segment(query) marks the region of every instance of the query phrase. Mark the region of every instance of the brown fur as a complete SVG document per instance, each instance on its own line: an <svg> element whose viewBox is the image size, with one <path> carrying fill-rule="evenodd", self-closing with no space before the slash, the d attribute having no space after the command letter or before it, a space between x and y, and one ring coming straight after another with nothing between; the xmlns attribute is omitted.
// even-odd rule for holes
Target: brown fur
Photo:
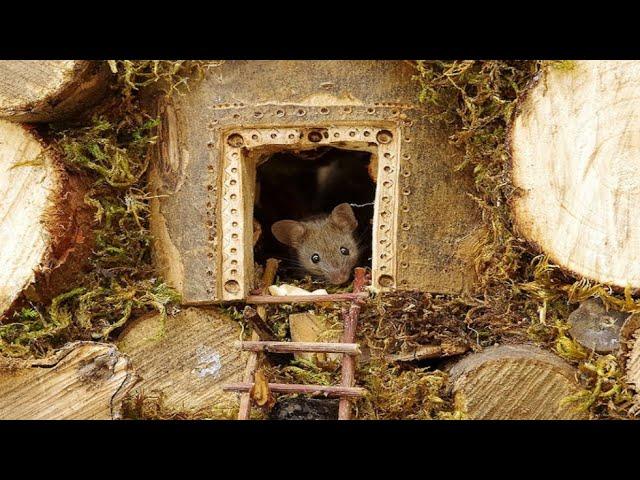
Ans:
<svg viewBox="0 0 640 480"><path fill-rule="evenodd" d="M353 233L357 226L357 221L351 207L347 202L335 207L330 215L324 217L309 219L303 221L283 220L274 223L271 228L273 234L278 241L293 248L296 252L297 260L304 269L313 275L323 278L331 284L339 285L348 281L360 255L359 247L353 237ZM319 255L321 261L314 263L311 259L315 254ZM341 254L341 248L348 248L348 255Z"/></svg>

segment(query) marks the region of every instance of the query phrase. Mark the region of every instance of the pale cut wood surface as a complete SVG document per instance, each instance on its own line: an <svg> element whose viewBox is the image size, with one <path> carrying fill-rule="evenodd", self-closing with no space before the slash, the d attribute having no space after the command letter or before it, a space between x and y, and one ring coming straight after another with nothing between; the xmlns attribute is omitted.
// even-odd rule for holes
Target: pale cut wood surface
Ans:
<svg viewBox="0 0 640 480"><path fill-rule="evenodd" d="M48 154L43 153L43 148L36 138L20 125L0 120L0 290L0 318L25 288L34 281L36 272L45 261L51 241L46 225L47 214L54 204L55 193L60 187L60 176ZM14 166L18 163L38 161L38 165Z"/></svg>
<svg viewBox="0 0 640 480"><path fill-rule="evenodd" d="M105 91L109 73L106 62L94 62L82 60L1 60L0 65L0 117L16 121L27 121L32 122L57 120L69 114L78 112L88 106Z"/></svg>
<svg viewBox="0 0 640 480"><path fill-rule="evenodd" d="M67 345L50 356L39 360L19 360L0 357L0 419L84 419L82 420L120 418L120 406L123 398L136 381L136 377L126 356L122 355L113 345L93 342L76 342Z"/></svg>
<svg viewBox="0 0 640 480"><path fill-rule="evenodd" d="M73 60L2 60L0 64L0 111L20 110L28 105L40 102L61 89L77 67L78 62Z"/></svg>
<svg viewBox="0 0 640 480"><path fill-rule="evenodd" d="M577 419L584 418L586 414L575 411L572 405L564 405L560 402L568 396L576 393L579 387L575 380L575 369L553 354L529 345L506 345L490 347L483 352L469 355L455 365L450 372L456 407L464 412L472 419Z"/></svg>
<svg viewBox="0 0 640 480"><path fill-rule="evenodd" d="M148 394L163 394L164 405L168 408L184 411L212 407L237 407L237 395L221 391L225 383L241 381L249 354L240 351L234 343L240 339L240 325L219 311L196 308L189 308L167 318L163 331L161 315L151 315L140 318L131 323L120 336L117 343L120 350L130 356L135 371L143 378L134 390Z"/></svg>
<svg viewBox="0 0 640 480"><path fill-rule="evenodd" d="M640 84L640 61L574 61L561 68L552 65L545 70L535 85L522 100L513 123L510 137L513 163L513 183L519 190L512 203L519 232L567 270L603 283L625 286L640 287L640 224L636 220L638 204L640 200Z"/></svg>
<svg viewBox="0 0 640 480"><path fill-rule="evenodd" d="M329 327L325 317L308 312L289 314L289 320L291 339L294 342L340 342L341 330L328 337L326 333ZM294 357L298 360L304 360L321 365L339 363L342 359L342 355L337 353L295 352Z"/></svg>

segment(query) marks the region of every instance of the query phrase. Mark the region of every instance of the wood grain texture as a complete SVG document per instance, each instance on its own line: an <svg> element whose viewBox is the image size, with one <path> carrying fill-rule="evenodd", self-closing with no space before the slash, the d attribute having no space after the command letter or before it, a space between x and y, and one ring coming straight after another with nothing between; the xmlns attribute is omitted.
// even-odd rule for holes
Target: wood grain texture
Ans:
<svg viewBox="0 0 640 480"><path fill-rule="evenodd" d="M473 419L577 419L584 418L584 414L576 411L569 405L561 405L562 399L578 391L578 385L575 380L575 370L559 358L552 354L529 345L506 345L490 347L481 353L469 355L455 365L450 372L456 407L465 412Z"/></svg>
<svg viewBox="0 0 640 480"><path fill-rule="evenodd" d="M106 62L101 62L70 60L2 60L0 64L0 118L23 122L37 122L59 120L74 114L92 105L105 93L110 74Z"/></svg>
<svg viewBox="0 0 640 480"><path fill-rule="evenodd" d="M637 93L640 82L640 61L575 61L565 68L550 66L543 71L534 86L521 101L511 128L510 140L513 165L512 178L518 193L513 202L516 223L520 233L567 270L600 282L620 286L640 287L640 264L637 260L640 249L640 225L634 220L640 196L640 100Z"/></svg>
<svg viewBox="0 0 640 480"><path fill-rule="evenodd" d="M325 317L320 315L316 315L310 312L289 314L290 335L293 342L339 342L341 337L342 329L335 332L329 333L329 326ZM315 363L319 365L336 364L342 361L342 355L335 353L309 353L297 352L293 356L298 360L304 360Z"/></svg>
<svg viewBox="0 0 640 480"><path fill-rule="evenodd" d="M61 179L52 159L49 155L44 154L42 146L37 139L21 126L0 120L0 199L0 258L0 317L9 308L19 295L35 278L35 271L44 263L51 241L45 220L47 213L55 203L53 192L60 188ZM41 165L14 166L22 162L34 162L40 159Z"/></svg>
<svg viewBox="0 0 640 480"><path fill-rule="evenodd" d="M93 236L90 232L92 219L92 210L83 202L89 181L81 176L70 176L63 169L59 160L26 128L19 124L0 120L0 210L0 303L0 319L8 312L29 286L30 299L44 301L70 288L70 282L84 267L93 245Z"/></svg>
<svg viewBox="0 0 640 480"><path fill-rule="evenodd" d="M227 383L241 381L249 354L240 351L234 343L240 339L240 327L238 323L216 310L189 308L167 318L163 329L162 318L155 314L140 318L131 323L120 336L117 343L120 350L131 357L135 371L143 378L134 390L149 394L163 393L164 404L169 408L183 411L217 406L224 407L237 406L237 395L222 392L222 386Z"/></svg>
<svg viewBox="0 0 640 480"><path fill-rule="evenodd" d="M471 171L456 171L454 167L462 162L463 153L447 140L452 132L430 121L430 107L418 103L419 86L412 78L416 70L406 61L228 61L207 73L207 77L185 95L158 99L157 110L162 122L150 177L153 193L159 196L152 200L151 228L156 239L154 249L156 262L164 277L181 292L185 304L204 304L223 299L224 275L236 269L241 281L251 277L244 269L253 269L245 254L252 247L251 190L252 171L247 159L263 148L300 148L294 131L305 135L315 128L333 133L321 141L352 149L360 137L376 144L379 130L387 130L387 139L380 137L382 157L376 159L379 185L376 227L377 236L374 286L451 293L474 290L476 245L482 235L480 211L468 193L474 190ZM247 157L238 164L231 135L242 131ZM238 235L236 245L224 243L224 230ZM243 210L232 205L236 198ZM226 294L241 296L238 290Z"/></svg>
<svg viewBox="0 0 640 480"><path fill-rule="evenodd" d="M93 342L77 342L67 345L45 359L27 361L0 357L0 419L45 419L88 420L120 418L120 405L123 398L137 380L127 357L121 354L113 345Z"/></svg>

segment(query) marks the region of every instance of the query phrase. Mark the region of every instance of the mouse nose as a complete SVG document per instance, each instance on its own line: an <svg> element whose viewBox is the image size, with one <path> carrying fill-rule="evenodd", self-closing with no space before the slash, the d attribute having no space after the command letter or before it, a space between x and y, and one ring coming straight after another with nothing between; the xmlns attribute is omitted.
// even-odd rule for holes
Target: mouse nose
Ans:
<svg viewBox="0 0 640 480"><path fill-rule="evenodd" d="M332 284L336 285L340 285L348 281L351 273L347 272L348 273L337 271L337 272L333 272L329 277L328 279Z"/></svg>

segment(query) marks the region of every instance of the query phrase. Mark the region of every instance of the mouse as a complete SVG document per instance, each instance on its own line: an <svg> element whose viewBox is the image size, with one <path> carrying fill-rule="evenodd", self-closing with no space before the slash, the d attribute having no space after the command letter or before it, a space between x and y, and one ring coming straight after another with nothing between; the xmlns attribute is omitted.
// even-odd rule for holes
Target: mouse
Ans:
<svg viewBox="0 0 640 480"><path fill-rule="evenodd" d="M286 219L275 222L271 227L271 231L276 239L281 243L291 248L299 265L312 275L321 278L334 285L340 285L347 282L360 257L359 247L353 234L359 224L349 203L341 203L334 208L329 215L315 216L298 221Z"/></svg>

